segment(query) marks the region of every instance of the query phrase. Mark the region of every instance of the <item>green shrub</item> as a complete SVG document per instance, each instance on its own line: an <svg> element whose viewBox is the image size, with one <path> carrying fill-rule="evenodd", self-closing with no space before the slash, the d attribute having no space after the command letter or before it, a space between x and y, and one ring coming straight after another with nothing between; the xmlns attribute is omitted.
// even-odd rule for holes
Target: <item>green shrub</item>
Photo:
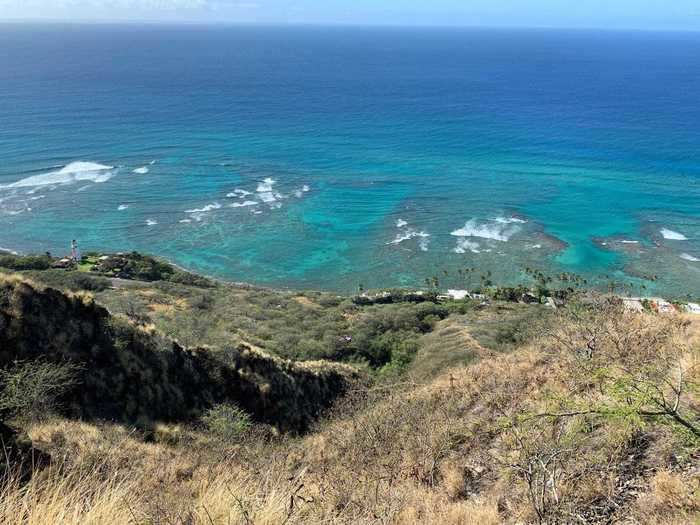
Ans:
<svg viewBox="0 0 700 525"><path fill-rule="evenodd" d="M179 284L204 288L216 287L215 282L205 277L175 269L175 271L169 279L170 282Z"/></svg>
<svg viewBox="0 0 700 525"><path fill-rule="evenodd" d="M0 255L0 267L17 271L30 270L45 270L51 267L52 259L46 255L36 256L2 255Z"/></svg>
<svg viewBox="0 0 700 525"><path fill-rule="evenodd" d="M101 292L111 287L110 281L104 277L88 274L84 272L68 271L60 269L50 269L48 270L37 270L27 271L23 274L31 279L49 287L60 289L75 291L82 291Z"/></svg>
<svg viewBox="0 0 700 525"><path fill-rule="evenodd" d="M232 442L241 438L250 428L252 424L250 416L243 409L231 404L218 404L205 412L201 419L208 431L218 438L228 442Z"/></svg>
<svg viewBox="0 0 700 525"><path fill-rule="evenodd" d="M36 361L17 362L11 367L0 371L0 413L10 418L19 418L27 420L38 420L53 414L59 407L61 397L76 386L79 367L69 363L58 364L35 360Z"/></svg>

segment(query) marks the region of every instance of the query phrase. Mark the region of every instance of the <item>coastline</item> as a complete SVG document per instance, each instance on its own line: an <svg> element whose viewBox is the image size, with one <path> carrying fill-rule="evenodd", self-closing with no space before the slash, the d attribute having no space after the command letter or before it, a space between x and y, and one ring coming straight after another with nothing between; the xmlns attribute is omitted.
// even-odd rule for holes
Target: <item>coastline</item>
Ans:
<svg viewBox="0 0 700 525"><path fill-rule="evenodd" d="M432 293L438 298L454 300L494 298L505 291L512 294L515 290L523 296L516 301L510 300L510 302L521 302L528 303L537 287L521 283L516 285L505 285L493 284L484 291L480 288L431 288L403 286L384 287L345 293L329 290L307 288L279 287L267 286L244 281L231 281L188 269L164 256L147 254L136 252L92 252L102 257L123 257L133 253L164 263L184 274L202 278L222 286L253 291L263 291L284 294L295 294L316 293L332 295L345 298L352 297L364 297L373 300L387 295L392 289L408 295L420 295ZM675 305L692 313L700 313L690 309L700 304L700 298L688 296L682 299L676 297L666 298L662 294L648 295L625 295L612 291L604 292L592 286L578 286L574 292L595 292L615 297L623 301L626 307L636 311L652 303L654 308L663 310L674 307L668 305ZM7 255L18 257L36 257L41 255L35 254L26 254L5 248L0 248L0 256ZM154 281L126 278L111 277L98 273L94 277L103 277L112 280L147 284ZM544 297L555 297L566 289L550 288ZM540 303L555 307L555 303L549 300Z"/></svg>

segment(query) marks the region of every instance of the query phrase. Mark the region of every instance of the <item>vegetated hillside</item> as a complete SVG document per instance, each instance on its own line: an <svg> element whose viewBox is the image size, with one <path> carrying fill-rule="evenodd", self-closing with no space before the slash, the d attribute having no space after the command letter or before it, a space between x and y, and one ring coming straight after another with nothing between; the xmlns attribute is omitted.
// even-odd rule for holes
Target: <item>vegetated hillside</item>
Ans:
<svg viewBox="0 0 700 525"><path fill-rule="evenodd" d="M186 350L151 327L139 325L127 319L113 316L85 296L67 294L50 288L41 289L18 278L3 278L0 282L0 368L6 369L16 362L41 360L54 363L69 363L76 367L76 385L63 395L64 413L75 417L121 421L145 426L156 421L193 421L208 408L218 403L236 402L257 420L288 430L303 430L334 400L361 378L351 367L318 362L298 364L269 356L243 345L225 347L216 352L195 347Z"/></svg>
<svg viewBox="0 0 700 525"><path fill-rule="evenodd" d="M260 524L300 523L419 523L424 524L591 523L690 524L700 520L700 413L699 322L691 317L625 313L614 299L588 299L559 310L554 318L539 328L535 340L513 343L509 351L490 347L497 338L481 338L479 360L435 373L436 378L425 383L381 383L344 400L327 419L303 437L265 438L253 428L230 441L209 430L161 424L155 432L156 443L146 443L122 427L50 420L27 427L35 443L57 457L69 450L66 459L25 484L7 484L0 500L0 522ZM485 324L478 321L469 326L454 318L473 344L479 339L469 331Z"/></svg>
<svg viewBox="0 0 700 525"><path fill-rule="evenodd" d="M44 360L80 362L78 387L65 393L63 415L28 419L20 415L7 422L28 432L35 446L54 460L29 480L10 476L0 487L0 523L173 523L177 524L408 523L460 524L535 523L698 523L700 515L700 321L692 316L626 312L617 298L578 293L556 312L540 305L473 301L419 302L398 292L379 305L321 293L294 293L218 284L119 281L94 287L95 276L33 269L35 279L95 290L95 300L40 288L12 278L0 285L0 384L0 410L20 374L13 354L32 364L18 364L21 371L44 370ZM357 370L343 365L292 362L260 353L300 359L326 358L357 364L373 381L365 384ZM148 433L118 422L148 419ZM317 424L313 419L334 399L336 406ZM273 433L261 422L305 433ZM116 423L93 420L111 410ZM252 426L239 407L255 417ZM84 423L66 415L90 418Z"/></svg>

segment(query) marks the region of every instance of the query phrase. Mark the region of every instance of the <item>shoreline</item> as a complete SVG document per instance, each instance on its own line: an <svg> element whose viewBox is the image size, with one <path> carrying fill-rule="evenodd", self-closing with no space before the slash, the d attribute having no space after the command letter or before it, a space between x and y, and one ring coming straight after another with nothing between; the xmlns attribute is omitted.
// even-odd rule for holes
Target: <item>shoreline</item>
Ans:
<svg viewBox="0 0 700 525"><path fill-rule="evenodd" d="M144 254L136 252L143 256L162 262L183 273L206 279L213 282L217 285L241 289L265 291L286 294L295 294L316 293L333 295L337 297L376 297L389 291L394 290L421 295L427 293L434 293L439 297L449 297L453 300L460 300L466 298L485 297L489 295L474 289L463 288L427 289L422 287L396 286L380 288L373 288L356 292L340 292L336 291L310 288L288 288L268 286L242 281L232 281L190 270L166 257L159 255ZM602 291L590 285L574 289L580 292L595 292L616 297L625 302L643 303L648 302L666 304L687 305L697 305L700 301L698 297L688 297L681 299L674 297L667 299L661 294L647 296L641 295L623 295L619 293ZM514 285L495 285L491 287L496 290L511 290L520 288L528 290L527 295L534 290L534 285L520 284ZM0 246L0 256L5 255L20 257L36 257L44 254L28 254L5 248ZM97 273L95 277L100 277L146 284L156 282L147 280L111 277ZM125 256L133 252L97 252L89 251L104 256ZM70 256L60 257L52 256L57 262ZM552 288L550 292L567 289ZM637 305L631 307L636 310Z"/></svg>

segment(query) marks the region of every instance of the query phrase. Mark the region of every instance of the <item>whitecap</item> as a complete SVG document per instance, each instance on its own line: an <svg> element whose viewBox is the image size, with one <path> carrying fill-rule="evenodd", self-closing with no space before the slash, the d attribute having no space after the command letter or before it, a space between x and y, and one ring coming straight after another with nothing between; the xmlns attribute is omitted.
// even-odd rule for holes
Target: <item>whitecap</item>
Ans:
<svg viewBox="0 0 700 525"><path fill-rule="evenodd" d="M153 165L155 165L157 162L157 160L153 160L148 164Z"/></svg>
<svg viewBox="0 0 700 525"><path fill-rule="evenodd" d="M230 205L230 207L234 208L243 207L254 206L258 204L258 202L256 201L246 201L242 202L236 202Z"/></svg>
<svg viewBox="0 0 700 525"><path fill-rule="evenodd" d="M639 244L639 241L633 240L621 240L621 243L624 244Z"/></svg>
<svg viewBox="0 0 700 525"><path fill-rule="evenodd" d="M296 198L302 198L303 194L302 190L295 190L293 193Z"/></svg>
<svg viewBox="0 0 700 525"><path fill-rule="evenodd" d="M664 239L673 240L677 240L682 241L687 240L687 237L681 233L666 228L662 228L660 232Z"/></svg>
<svg viewBox="0 0 700 525"><path fill-rule="evenodd" d="M252 194L251 192L241 189L236 188L233 192L228 193L226 196L228 198L242 198L244 197Z"/></svg>
<svg viewBox="0 0 700 525"><path fill-rule="evenodd" d="M271 210L272 209L279 209L282 207L282 203L278 202L275 202L270 205Z"/></svg>
<svg viewBox="0 0 700 525"><path fill-rule="evenodd" d="M516 217L511 217L507 218L503 217L495 217L494 222L501 224L523 224L527 223L527 221L523 219Z"/></svg>
<svg viewBox="0 0 700 525"><path fill-rule="evenodd" d="M396 245L408 240L412 239L417 237L423 239L427 239L431 235L425 232L410 229L402 233L399 233L394 240L386 244L391 245Z"/></svg>
<svg viewBox="0 0 700 525"><path fill-rule="evenodd" d="M197 208L186 210L184 212L190 214L192 218L196 221L201 221L205 217L208 212L219 209L223 206L219 203L215 202L206 205L201 208Z"/></svg>
<svg viewBox="0 0 700 525"><path fill-rule="evenodd" d="M158 222L156 220L152 219L147 219L146 222L147 226L153 226L158 224Z"/></svg>
<svg viewBox="0 0 700 525"><path fill-rule="evenodd" d="M419 240L419 249L424 252L428 252L429 248L430 239L426 237Z"/></svg>
<svg viewBox="0 0 700 525"><path fill-rule="evenodd" d="M451 235L459 237L477 237L495 240L503 242L506 242L521 229L518 225L495 220L491 223L485 223L479 224L474 218L465 223L464 227L451 232Z"/></svg>
<svg viewBox="0 0 700 525"><path fill-rule="evenodd" d="M117 210L120 211L121 211L125 210L129 208L129 205L125 204L122 204L118 206Z"/></svg>
<svg viewBox="0 0 700 525"><path fill-rule="evenodd" d="M397 228L401 228L408 225L408 222L404 220L399 218L396 222L396 226Z"/></svg>
<svg viewBox="0 0 700 525"><path fill-rule="evenodd" d="M272 186L277 182L273 179L268 177L269 178L264 179L262 182L258 183L256 191L259 193L264 193L273 191L272 190Z"/></svg>
<svg viewBox="0 0 700 525"><path fill-rule="evenodd" d="M307 185L303 185L301 189L302 192L308 192L310 191L310 187Z"/></svg>
<svg viewBox="0 0 700 525"><path fill-rule="evenodd" d="M213 202L215 203L208 204L201 208L197 208L188 210L185 210L185 213L195 214L204 213L214 210L219 209L223 206L217 202Z"/></svg>
<svg viewBox="0 0 700 525"><path fill-rule="evenodd" d="M698 258L686 253L682 253L679 257L683 259L692 262L700 262L700 258Z"/></svg>
<svg viewBox="0 0 700 525"><path fill-rule="evenodd" d="M20 254L16 251L5 248L0 247L0 252L8 253L16 256Z"/></svg>
<svg viewBox="0 0 700 525"><path fill-rule="evenodd" d="M272 203L276 201L276 199L275 195L271 192L262 192L258 194L258 196L264 203Z"/></svg>
<svg viewBox="0 0 700 525"><path fill-rule="evenodd" d="M191 219L183 219L179 220L179 223L190 223L192 222Z"/></svg>
<svg viewBox="0 0 700 525"><path fill-rule="evenodd" d="M466 239L461 239L457 241L457 246L452 250L456 253L461 254L467 253L465 252L470 251L473 253L480 253L479 247L481 246L477 243Z"/></svg>
<svg viewBox="0 0 700 525"><path fill-rule="evenodd" d="M149 173L149 168L145 166L141 167L140 167L133 170L132 173L137 174L145 174Z"/></svg>
<svg viewBox="0 0 700 525"><path fill-rule="evenodd" d="M114 167L91 162L76 161L69 164L58 170L28 177L7 185L0 185L0 188L17 188L43 186L61 184L71 184L80 181L89 181L95 183L102 183L108 181L113 175L112 171Z"/></svg>
<svg viewBox="0 0 700 525"><path fill-rule="evenodd" d="M43 199L47 196L44 195L40 195L38 196L29 197L31 198L28 200L34 201L38 200Z"/></svg>

